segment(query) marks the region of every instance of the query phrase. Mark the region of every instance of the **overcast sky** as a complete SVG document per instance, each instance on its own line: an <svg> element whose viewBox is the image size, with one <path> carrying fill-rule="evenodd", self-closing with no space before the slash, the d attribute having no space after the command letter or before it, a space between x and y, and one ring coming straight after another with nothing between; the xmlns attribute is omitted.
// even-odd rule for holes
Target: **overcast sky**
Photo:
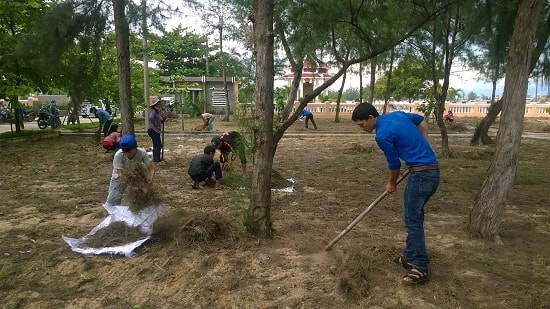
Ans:
<svg viewBox="0 0 550 309"><path fill-rule="evenodd" d="M492 85L489 83L477 80L476 73L462 68L452 69L450 81L450 87L457 89L461 89L466 97L471 92L473 92L480 96L483 95L490 97L492 90ZM183 9L184 14L178 16L174 15L174 18L167 20L167 29L172 29L181 24L191 29L196 33L204 33L203 29L204 27L203 23L197 15L187 9ZM548 95L550 92L547 86L538 85L540 86L536 90L535 81L530 79L527 95L534 97L536 92L540 95ZM355 78L348 78L345 88L359 88L359 80L356 76ZM497 85L496 95L498 96L502 95L504 84L504 80L501 80ZM180 0L169 0L168 2L175 6L182 1ZM336 81L331 89L340 87L340 82ZM228 44L227 46L232 46L232 44ZM180 5L180 11L182 8Z"/></svg>

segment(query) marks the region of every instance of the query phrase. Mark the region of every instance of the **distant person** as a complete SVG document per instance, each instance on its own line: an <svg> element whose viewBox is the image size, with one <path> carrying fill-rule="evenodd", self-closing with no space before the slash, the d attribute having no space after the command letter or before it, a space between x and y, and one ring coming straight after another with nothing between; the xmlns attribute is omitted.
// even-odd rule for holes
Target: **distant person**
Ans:
<svg viewBox="0 0 550 309"><path fill-rule="evenodd" d="M148 177L147 182L152 182L155 172L155 164L152 163L146 151L142 148L138 148L137 142L134 136L130 135L125 135L120 138L119 143L120 149L115 154L113 160L113 168L109 187L109 191L106 203L109 206L116 206L121 204L123 194L127 186L122 180L124 178L123 169L131 162L144 163L148 168Z"/></svg>
<svg viewBox="0 0 550 309"><path fill-rule="evenodd" d="M404 267L407 271L401 282L405 284L413 284L425 282L429 279L428 267L430 260L426 249L424 227L424 212L425 206L437 189L440 181L440 173L437 158L428 141L428 126L423 116L413 113L408 113L397 111L384 115L380 115L374 106L368 103L359 103L352 113L352 120L363 130L369 133L375 132L375 140L379 147L385 155L389 172L389 177L386 187L386 192L390 194L396 191L396 182L400 176L401 160L407 165L410 172L404 190L404 199L403 216L407 234L405 247L401 255L395 258L394 262Z"/></svg>
<svg viewBox="0 0 550 309"><path fill-rule="evenodd" d="M90 113L95 115L98 119L99 123L98 133L102 131L105 138L106 135L107 136L110 127L113 120L113 117L106 111L102 109L98 109L95 107L91 107L89 111Z"/></svg>
<svg viewBox="0 0 550 309"><path fill-rule="evenodd" d="M56 129L61 123L59 116L59 111L57 107L57 103L56 100L51 100L49 104L48 109L50 125L52 130Z"/></svg>
<svg viewBox="0 0 550 309"><path fill-rule="evenodd" d="M213 127L212 124L214 120L215 119L213 115L209 113L197 113L197 116L201 118L203 123L202 124L202 130L206 129L208 126L208 131L212 132L213 131Z"/></svg>
<svg viewBox="0 0 550 309"><path fill-rule="evenodd" d="M200 182L207 181L211 181L213 174L215 178L215 186L214 186L216 190L224 189L225 187L221 184L222 174L220 163L213 160L216 151L216 147L212 145L204 147L203 154L195 156L191 161L190 165L188 169L188 173L193 181L192 188L195 189L200 189Z"/></svg>
<svg viewBox="0 0 550 309"><path fill-rule="evenodd" d="M305 118L305 128L308 128L308 123L310 120L312 124L316 130L318 129L314 120L313 114L309 110L305 109L303 109L300 114L300 118L298 119L302 119Z"/></svg>
<svg viewBox="0 0 550 309"><path fill-rule="evenodd" d="M119 126L116 124L112 124L107 135L102 142L102 144L103 148L107 151L117 151L119 147L119 142L122 135L121 131L118 130Z"/></svg>
<svg viewBox="0 0 550 309"><path fill-rule="evenodd" d="M147 132L152 141L153 145L153 161L157 163L161 161L161 152L163 147L161 137L162 130L164 125L164 117L162 111L163 100L157 99L151 103L147 114L148 120L148 128Z"/></svg>
<svg viewBox="0 0 550 309"><path fill-rule="evenodd" d="M450 110L448 110L448 112L445 116L444 118L445 120L450 122L451 124L454 120L454 115L452 111Z"/></svg>
<svg viewBox="0 0 550 309"><path fill-rule="evenodd" d="M223 170L230 170L232 163L238 155L241 163L241 168L243 176L246 176L246 162L247 164L245 149L245 142L242 136L238 132L234 131L227 131L218 136L213 137L211 140L211 144L217 148L220 152L220 161ZM228 157L231 152L231 158Z"/></svg>

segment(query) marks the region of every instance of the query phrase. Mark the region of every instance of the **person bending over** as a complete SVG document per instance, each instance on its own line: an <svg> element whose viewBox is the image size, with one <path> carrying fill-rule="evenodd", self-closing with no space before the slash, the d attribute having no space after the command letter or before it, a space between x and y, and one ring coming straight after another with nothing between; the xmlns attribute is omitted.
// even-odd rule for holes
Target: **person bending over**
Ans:
<svg viewBox="0 0 550 309"><path fill-rule="evenodd" d="M426 248L424 229L424 209L430 198L437 190L440 179L440 173L437 158L428 141L428 126L423 116L416 114L397 111L384 115L380 115L374 106L368 103L361 103L354 110L352 114L352 120L363 130L369 133L375 132L375 138L376 142L385 155L389 172L389 179L386 185L386 192L391 194L396 191L396 182L400 174L401 160L407 165L410 172L404 190L404 197L403 216L407 234L406 244L401 256L396 257L394 261L404 267L408 271L401 281L406 284L422 283L429 279L428 265L430 261Z"/></svg>
<svg viewBox="0 0 550 309"><path fill-rule="evenodd" d="M211 144L215 146L220 152L220 161L223 170L229 170L233 162L238 155L241 163L241 168L243 176L246 176L246 162L245 142L243 137L238 132L234 131L227 131L218 136L212 137ZM228 156L231 152L231 158Z"/></svg>

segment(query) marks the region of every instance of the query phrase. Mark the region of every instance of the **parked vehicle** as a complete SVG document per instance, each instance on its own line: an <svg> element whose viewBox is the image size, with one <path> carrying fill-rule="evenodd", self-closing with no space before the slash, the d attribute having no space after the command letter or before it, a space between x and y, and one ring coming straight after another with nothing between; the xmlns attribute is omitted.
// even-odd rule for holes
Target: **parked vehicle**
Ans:
<svg viewBox="0 0 550 309"><path fill-rule="evenodd" d="M23 120L26 122L30 122L34 121L36 117L36 113L32 110L24 110L23 113Z"/></svg>
<svg viewBox="0 0 550 309"><path fill-rule="evenodd" d="M53 129L57 128L61 123L61 121L59 115L59 110L53 105L51 105L46 107L42 107L39 111L38 116L36 119L39 128L42 129L46 129L49 125Z"/></svg>
<svg viewBox="0 0 550 309"><path fill-rule="evenodd" d="M96 109L98 109L100 108L96 106L91 103L90 101L86 100L81 104L81 109L80 113L82 117L96 117L94 114L90 113L90 108L92 107L96 107Z"/></svg>
<svg viewBox="0 0 550 309"><path fill-rule="evenodd" d="M0 123L7 122L12 122L14 121L13 116L9 109L5 106L3 106L0 110Z"/></svg>

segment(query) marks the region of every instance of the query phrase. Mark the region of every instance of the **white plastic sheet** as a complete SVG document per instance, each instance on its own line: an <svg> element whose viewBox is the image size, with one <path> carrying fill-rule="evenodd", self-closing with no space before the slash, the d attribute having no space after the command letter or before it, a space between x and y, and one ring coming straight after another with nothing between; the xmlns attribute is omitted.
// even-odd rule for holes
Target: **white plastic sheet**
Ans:
<svg viewBox="0 0 550 309"><path fill-rule="evenodd" d="M86 235L79 239L62 236L63 240L70 246L73 251L83 254L120 254L130 258L135 255L134 250L140 246L149 239L153 229L153 225L160 215L164 208L164 205L148 206L137 213L133 213L128 206L112 206L104 203L103 207L108 211L109 215ZM114 222L119 222L120 220L130 227L137 227L145 237L127 244L110 247L92 248L81 246L86 243L88 238L95 234L100 230L108 226Z"/></svg>

